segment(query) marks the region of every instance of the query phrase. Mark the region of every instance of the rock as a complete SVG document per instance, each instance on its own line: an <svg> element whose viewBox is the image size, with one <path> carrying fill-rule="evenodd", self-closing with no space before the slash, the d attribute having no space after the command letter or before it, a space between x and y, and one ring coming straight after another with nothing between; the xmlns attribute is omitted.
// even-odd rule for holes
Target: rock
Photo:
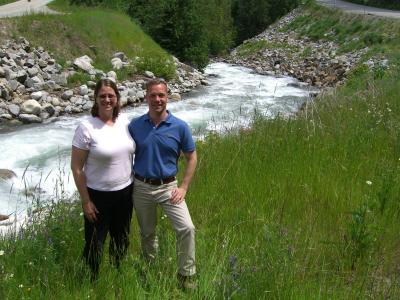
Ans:
<svg viewBox="0 0 400 300"><path fill-rule="evenodd" d="M42 59L41 58L38 62L38 66L43 69L44 68L48 65L47 61L46 61Z"/></svg>
<svg viewBox="0 0 400 300"><path fill-rule="evenodd" d="M88 88L88 86L86 85L81 85L79 88L79 94L82 96L87 95L89 91Z"/></svg>
<svg viewBox="0 0 400 300"><path fill-rule="evenodd" d="M24 85L28 88L32 88L36 86L40 86L44 83L43 79L41 79L38 75L31 78L28 78L24 83Z"/></svg>
<svg viewBox="0 0 400 300"><path fill-rule="evenodd" d="M115 82L116 82L117 79L117 75L115 71L109 71L107 74L107 78L109 78Z"/></svg>
<svg viewBox="0 0 400 300"><path fill-rule="evenodd" d="M113 54L113 58L118 58L122 61L126 61L127 59L126 54L125 56L124 52L117 52Z"/></svg>
<svg viewBox="0 0 400 300"><path fill-rule="evenodd" d="M144 99L145 95L145 92L141 90L139 90L138 92L137 90L136 98L140 99Z"/></svg>
<svg viewBox="0 0 400 300"><path fill-rule="evenodd" d="M155 78L155 77L154 73L153 73L149 71L145 71L144 73L144 77L145 76L149 78Z"/></svg>
<svg viewBox="0 0 400 300"><path fill-rule="evenodd" d="M176 93L172 93L169 97L169 100L172 101L180 101L181 99L181 98L180 94Z"/></svg>
<svg viewBox="0 0 400 300"><path fill-rule="evenodd" d="M14 171L7 169L0 169L0 179L7 180L5 179L10 179L14 177L17 177L16 173Z"/></svg>
<svg viewBox="0 0 400 300"><path fill-rule="evenodd" d="M95 88L96 84L96 82L92 81L88 81L87 84L89 88Z"/></svg>
<svg viewBox="0 0 400 300"><path fill-rule="evenodd" d="M30 95L32 99L39 101L41 98L42 100L43 93L42 91L39 91L31 93L31 95Z"/></svg>
<svg viewBox="0 0 400 300"><path fill-rule="evenodd" d="M3 113L1 115L0 113L0 117L1 119L12 120L13 118L13 116L11 114Z"/></svg>
<svg viewBox="0 0 400 300"><path fill-rule="evenodd" d="M89 101L90 102L86 102L82 107L82 109L86 111L91 109L93 106L93 102Z"/></svg>
<svg viewBox="0 0 400 300"><path fill-rule="evenodd" d="M41 123L42 121L43 120L39 117L35 115L31 114L20 114L19 116L19 120L26 124L35 123Z"/></svg>
<svg viewBox="0 0 400 300"><path fill-rule="evenodd" d="M53 97L51 100L51 104L55 106L59 106L60 105L60 101L57 97Z"/></svg>
<svg viewBox="0 0 400 300"><path fill-rule="evenodd" d="M27 72L25 70L21 70L16 73L16 80L21 83L24 83L26 80L28 76Z"/></svg>
<svg viewBox="0 0 400 300"><path fill-rule="evenodd" d="M35 100L31 99L22 103L21 108L21 112L22 110L23 114L34 115L38 116L40 114L41 110L41 105ZM21 118L21 115L20 116Z"/></svg>
<svg viewBox="0 0 400 300"><path fill-rule="evenodd" d="M18 105L14 104L9 104L7 108L8 108L8 111L12 114L10 115L17 116L18 116L20 112L20 107Z"/></svg>
<svg viewBox="0 0 400 300"><path fill-rule="evenodd" d="M86 72L92 71L95 68L90 64L93 62L91 58L89 56L85 55L75 59L73 63L74 66Z"/></svg>
<svg viewBox="0 0 400 300"><path fill-rule="evenodd" d="M49 103L45 104L42 108L42 111L44 111L50 115L48 116L52 116L54 115L56 111L53 105Z"/></svg>
<svg viewBox="0 0 400 300"><path fill-rule="evenodd" d="M51 74L50 78L57 84L64 86L66 86L68 82L67 79L67 75L66 73L63 73L59 74Z"/></svg>
<svg viewBox="0 0 400 300"><path fill-rule="evenodd" d="M73 90L66 90L66 92L65 90L63 94L62 92L61 99L65 100L69 100L73 95L73 93L74 95Z"/></svg>
<svg viewBox="0 0 400 300"><path fill-rule="evenodd" d="M0 221L3 221L9 219L9 216L8 215L4 215L0 214Z"/></svg>
<svg viewBox="0 0 400 300"><path fill-rule="evenodd" d="M111 62L113 69L119 70L120 69L123 67L123 63L121 59L117 57L113 57L115 58L112 58Z"/></svg>
<svg viewBox="0 0 400 300"><path fill-rule="evenodd" d="M39 72L39 71L36 67L32 67L27 70L29 77L33 77L37 75Z"/></svg>
<svg viewBox="0 0 400 300"><path fill-rule="evenodd" d="M127 105L128 104L128 100L127 97L123 96L120 98L120 103L121 107L123 107Z"/></svg>
<svg viewBox="0 0 400 300"><path fill-rule="evenodd" d="M4 68L3 69L0 65L0 77L3 77L3 79L6 75Z"/></svg>

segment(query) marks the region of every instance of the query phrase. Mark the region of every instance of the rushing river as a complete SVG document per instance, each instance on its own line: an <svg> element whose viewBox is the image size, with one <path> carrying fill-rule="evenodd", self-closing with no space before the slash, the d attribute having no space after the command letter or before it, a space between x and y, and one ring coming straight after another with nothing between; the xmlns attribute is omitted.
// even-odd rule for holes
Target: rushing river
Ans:
<svg viewBox="0 0 400 300"><path fill-rule="evenodd" d="M202 138L207 132L212 131L222 132L237 126L248 126L255 110L267 116L272 117L278 113L288 115L298 110L301 105L309 95L309 91L295 86L298 80L288 77L279 78L259 75L246 68L219 63L212 63L205 69L210 85L201 88L184 96L182 101L169 103L167 108L178 117L186 121L192 129L197 139ZM73 179L69 169L71 142L76 126L85 116L77 117L63 117L53 123L37 125L24 126L14 131L0 134L0 168L13 170L18 176L11 181L0 181L0 214L23 215L26 209L34 200L23 193L24 190L40 191L41 199L55 199L63 193L68 196L75 191ZM148 111L145 104L137 107L122 110L131 119Z"/></svg>

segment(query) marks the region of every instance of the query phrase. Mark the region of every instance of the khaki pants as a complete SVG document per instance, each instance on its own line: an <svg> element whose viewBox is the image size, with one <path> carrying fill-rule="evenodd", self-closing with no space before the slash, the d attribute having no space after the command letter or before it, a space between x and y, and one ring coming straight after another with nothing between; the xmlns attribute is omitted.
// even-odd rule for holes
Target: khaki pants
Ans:
<svg viewBox="0 0 400 300"><path fill-rule="evenodd" d="M178 273L185 276L191 276L195 274L195 228L193 224L185 200L179 204L170 204L170 197L172 189L177 188L177 181L158 186L147 184L139 180L135 179L134 186L133 200L139 226L140 226L142 251L147 258L154 259L157 253L158 247L157 238L155 232L157 222L156 205L160 205L171 222L176 234L176 243L178 266Z"/></svg>

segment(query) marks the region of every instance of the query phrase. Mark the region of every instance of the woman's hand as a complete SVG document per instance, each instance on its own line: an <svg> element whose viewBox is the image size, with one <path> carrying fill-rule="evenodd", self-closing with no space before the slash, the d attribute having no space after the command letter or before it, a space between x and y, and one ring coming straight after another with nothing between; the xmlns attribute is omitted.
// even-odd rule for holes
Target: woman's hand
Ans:
<svg viewBox="0 0 400 300"><path fill-rule="evenodd" d="M93 223L97 221L97 214L99 213L96 207L92 201L87 201L82 205L83 207L83 211L85 216L89 221L89 222Z"/></svg>

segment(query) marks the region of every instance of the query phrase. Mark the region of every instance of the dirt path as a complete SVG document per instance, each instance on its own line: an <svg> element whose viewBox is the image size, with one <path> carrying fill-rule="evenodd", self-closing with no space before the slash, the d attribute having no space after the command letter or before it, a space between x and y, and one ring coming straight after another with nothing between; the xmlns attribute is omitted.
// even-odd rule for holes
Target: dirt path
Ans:
<svg viewBox="0 0 400 300"><path fill-rule="evenodd" d="M325 6L341 9L351 13L363 14L374 15L383 17L394 18L400 18L400 11L396 11L392 10L377 8L368 6L360 5L344 1L336 0L317 0L318 3Z"/></svg>
<svg viewBox="0 0 400 300"><path fill-rule="evenodd" d="M21 0L15 2L0 6L0 18L10 17L14 17L32 13L58 13L55 11L50 9L45 5L53 0Z"/></svg>

